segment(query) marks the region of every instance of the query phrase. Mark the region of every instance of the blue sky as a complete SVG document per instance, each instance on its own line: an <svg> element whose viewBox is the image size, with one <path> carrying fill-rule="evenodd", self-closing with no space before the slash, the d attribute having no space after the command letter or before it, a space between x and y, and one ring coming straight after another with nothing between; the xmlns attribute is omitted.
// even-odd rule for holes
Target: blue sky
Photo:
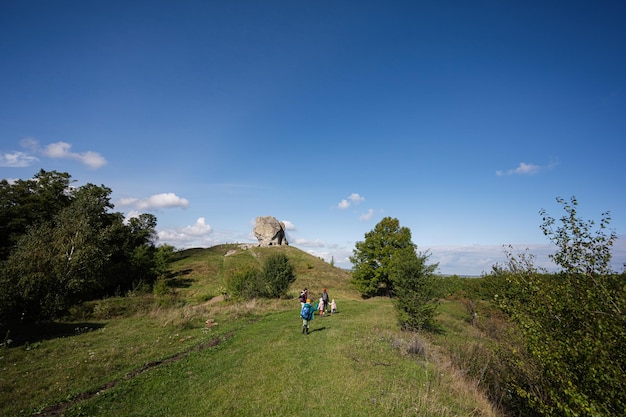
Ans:
<svg viewBox="0 0 626 417"><path fill-rule="evenodd" d="M286 222L290 244L347 268L356 241L388 215L412 230L413 242L439 264L439 272L478 275L504 260L502 244L536 253L539 264L548 266L546 255L554 250L540 230L542 207L556 218L564 214L555 197L578 197L580 217L599 222L602 212L611 211L611 227L619 237L614 250L614 268L620 272L626 257L626 198L623 190L626 129L626 4L618 1L579 2L513 1L339 1L29 1L3 0L0 6L0 179L30 178L41 169L69 172L78 186L89 182L110 187L116 210L126 213L149 212L157 215L160 241L182 248L237 242L257 242L252 233L255 217L269 215Z"/></svg>

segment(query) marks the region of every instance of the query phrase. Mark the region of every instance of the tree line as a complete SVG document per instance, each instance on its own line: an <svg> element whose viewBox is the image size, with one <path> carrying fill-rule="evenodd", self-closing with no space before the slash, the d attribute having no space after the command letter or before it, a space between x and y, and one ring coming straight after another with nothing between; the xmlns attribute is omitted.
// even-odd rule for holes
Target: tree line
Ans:
<svg viewBox="0 0 626 417"><path fill-rule="evenodd" d="M125 222L123 213L113 211L114 207L110 200L111 189L103 185L97 186L91 183L78 187L72 185L73 181L67 172L47 171L42 169L29 180L0 181L0 329L6 331L22 324L52 320L61 316L71 307L84 301L111 295L124 294L129 290L149 289L158 277L164 275L173 250L171 246L156 246L156 216L144 213Z"/></svg>

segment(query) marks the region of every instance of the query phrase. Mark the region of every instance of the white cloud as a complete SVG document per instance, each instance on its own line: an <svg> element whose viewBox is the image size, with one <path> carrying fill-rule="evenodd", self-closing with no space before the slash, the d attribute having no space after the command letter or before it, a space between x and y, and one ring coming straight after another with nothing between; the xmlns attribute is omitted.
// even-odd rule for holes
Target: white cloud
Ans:
<svg viewBox="0 0 626 417"><path fill-rule="evenodd" d="M72 159L80 162L92 168L96 169L106 165L107 161L98 152L89 151L82 153L71 152L72 145L66 142L57 142L48 145L41 150L41 153L45 156L52 158ZM35 143L31 142L31 146Z"/></svg>
<svg viewBox="0 0 626 417"><path fill-rule="evenodd" d="M199 217L193 225L189 225L184 227L167 230L162 230L157 232L159 241L179 248L200 247L209 247L219 243L221 243L212 239L213 229L206 221L204 217Z"/></svg>
<svg viewBox="0 0 626 417"><path fill-rule="evenodd" d="M370 208L367 213L362 214L359 218L359 220L363 220L364 221L369 220L373 217L374 211L374 210Z"/></svg>
<svg viewBox="0 0 626 417"><path fill-rule="evenodd" d="M142 213L138 211L134 210L129 211L131 212L126 213L125 218L125 223L129 223L127 222L132 218L139 218L139 217Z"/></svg>
<svg viewBox="0 0 626 417"><path fill-rule="evenodd" d="M194 236L204 236L208 235L212 233L212 229L210 225L206 223L204 216L197 219L195 225L187 226L182 229L182 233Z"/></svg>
<svg viewBox="0 0 626 417"><path fill-rule="evenodd" d="M361 196L357 193L352 193L348 198L355 204L357 204L365 200L365 198Z"/></svg>
<svg viewBox="0 0 626 417"><path fill-rule="evenodd" d="M501 170L496 171L496 175L500 176L511 175L533 175L537 173L543 169L541 166L530 163L521 162L519 166L514 169L510 169L505 172Z"/></svg>
<svg viewBox="0 0 626 417"><path fill-rule="evenodd" d="M27 167L39 161L36 154L49 158L74 159L92 168L97 169L107 164L106 159L97 152L89 151L83 153L71 152L72 145L66 142L58 142L52 143L42 148L37 140L27 136L20 141L20 145L29 151L28 153L17 151L0 154L0 166L9 167Z"/></svg>
<svg viewBox="0 0 626 417"><path fill-rule="evenodd" d="M168 208L180 207L184 208L188 207L189 203L187 199L180 197L173 193L162 193L153 195L145 199L129 198L122 198L118 200L118 205L128 207L133 207L139 210L146 210Z"/></svg>
<svg viewBox="0 0 626 417"><path fill-rule="evenodd" d="M348 199L342 199L338 204L338 208L340 209L344 209L348 208L352 204L357 205L366 199L358 193L352 193L346 198Z"/></svg>
<svg viewBox="0 0 626 417"><path fill-rule="evenodd" d="M285 225L285 229L289 231L293 231L297 229L296 228L294 224L290 221L286 220L284 220L281 222Z"/></svg>
<svg viewBox="0 0 626 417"><path fill-rule="evenodd" d="M39 161L36 157L23 152L15 151L17 152L9 152L0 154L0 167L15 167L17 168L30 166Z"/></svg>
<svg viewBox="0 0 626 417"><path fill-rule="evenodd" d="M302 246L307 247L317 247L317 248L326 246L326 244L319 240L311 240L303 238L299 238L294 241L294 245Z"/></svg>

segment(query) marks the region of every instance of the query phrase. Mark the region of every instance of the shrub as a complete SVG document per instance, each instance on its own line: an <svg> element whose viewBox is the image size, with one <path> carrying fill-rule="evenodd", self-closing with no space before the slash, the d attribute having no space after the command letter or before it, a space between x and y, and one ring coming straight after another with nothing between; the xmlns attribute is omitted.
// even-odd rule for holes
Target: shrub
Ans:
<svg viewBox="0 0 626 417"><path fill-rule="evenodd" d="M283 254L277 254L270 257L265 261L262 272L262 276L266 290L266 296L272 298L278 298L284 296L288 289L290 284L294 282L296 278L293 266L291 265L287 256Z"/></svg>
<svg viewBox="0 0 626 417"><path fill-rule="evenodd" d="M507 268L494 268L495 272L508 282L509 288L498 297L504 310L511 316L523 336L524 350L511 351L508 360L515 378L510 384L521 413L525 415L536 414L550 416L601 416L626 415L626 381L623 376L626 365L626 335L625 331L626 289L623 284L625 277L610 272L611 247L615 238L613 233L607 236L604 232L610 220L609 214L604 212L599 231L591 233L593 222L584 222L577 217L576 209L577 201L573 197L570 204L561 199L557 199L564 207L567 214L561 218L562 225L553 230L555 220L542 210L543 220L542 230L556 245L559 251L550 258L563 269L560 273L552 275L541 274L533 265L533 255L515 256L509 253Z"/></svg>
<svg viewBox="0 0 626 417"><path fill-rule="evenodd" d="M261 296L265 293L263 279L262 281L262 276L258 269L251 267L246 267L248 268L234 272L226 281L228 292L234 296L245 299L250 299Z"/></svg>
<svg viewBox="0 0 626 417"><path fill-rule="evenodd" d="M437 264L427 265L428 254L416 254L413 248L408 248L396 253L392 266L390 276L393 282L394 294L394 302L400 327L407 330L420 330L424 328L432 328L434 315L438 304L435 284L438 279L434 274Z"/></svg>
<svg viewBox="0 0 626 417"><path fill-rule="evenodd" d="M261 270L250 266L236 272L226 280L226 289L229 294L242 299L252 299L257 297L274 298L279 298L285 295L288 289L290 284L294 282L296 278L293 267L290 262L287 256L283 254L278 254L270 256L266 259Z"/></svg>

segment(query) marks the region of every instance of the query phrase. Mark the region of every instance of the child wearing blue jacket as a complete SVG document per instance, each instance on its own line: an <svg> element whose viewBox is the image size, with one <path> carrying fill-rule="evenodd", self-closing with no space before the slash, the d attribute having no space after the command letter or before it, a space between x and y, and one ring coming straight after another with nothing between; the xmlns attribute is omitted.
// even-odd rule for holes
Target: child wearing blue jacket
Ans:
<svg viewBox="0 0 626 417"><path fill-rule="evenodd" d="M318 305L314 306L311 305L311 300L306 298L306 303L302 306L301 313L301 317L303 321L302 330L302 334L309 334L309 327L310 321L312 321L314 317L314 313L318 310Z"/></svg>

